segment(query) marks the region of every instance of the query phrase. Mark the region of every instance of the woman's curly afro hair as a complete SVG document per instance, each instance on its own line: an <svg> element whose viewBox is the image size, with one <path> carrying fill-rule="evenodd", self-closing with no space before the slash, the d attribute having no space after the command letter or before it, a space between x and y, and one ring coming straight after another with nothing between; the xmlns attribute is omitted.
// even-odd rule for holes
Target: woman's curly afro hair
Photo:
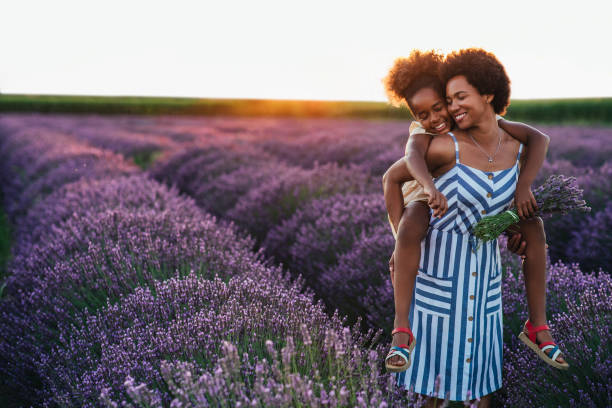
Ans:
<svg viewBox="0 0 612 408"><path fill-rule="evenodd" d="M491 103L496 114L504 114L510 101L510 80L504 68L495 55L480 48L469 48L453 52L447 55L445 60L440 69L440 74L442 79L445 84L452 78L459 75L465 76L468 82L478 90L481 95L493 95L494 97Z"/></svg>
<svg viewBox="0 0 612 408"><path fill-rule="evenodd" d="M402 57L396 58L392 67L387 75L383 80L387 96L392 105L399 106L405 102L410 109L409 101L416 92L423 88L433 88L443 99L445 95L444 84L439 75L439 70L444 60L444 56L434 51L427 51L413 50L408 57Z"/></svg>

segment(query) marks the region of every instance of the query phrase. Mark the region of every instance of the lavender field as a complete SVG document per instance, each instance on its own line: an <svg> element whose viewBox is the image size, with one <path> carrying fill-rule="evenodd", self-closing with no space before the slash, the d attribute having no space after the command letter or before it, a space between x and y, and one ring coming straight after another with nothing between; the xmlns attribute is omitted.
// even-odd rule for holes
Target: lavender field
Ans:
<svg viewBox="0 0 612 408"><path fill-rule="evenodd" d="M382 407L421 406L409 392L398 389L382 364L389 345L393 314L392 290L387 265L394 246L384 204L381 179L387 168L403 154L409 122L332 119L301 119L5 114L0 117L0 176L3 209L10 228L10 254L0 272L0 402L2 406L91 407L249 407ZM545 220L549 248L547 309L550 327L572 368L562 373L536 359L516 337L528 315L518 257L508 253L503 242L504 388L494 396L496 406L552 407L567 406L605 407L612 406L612 277L612 128L541 126L551 139L548 157L538 181L553 173L576 176L592 212Z"/></svg>

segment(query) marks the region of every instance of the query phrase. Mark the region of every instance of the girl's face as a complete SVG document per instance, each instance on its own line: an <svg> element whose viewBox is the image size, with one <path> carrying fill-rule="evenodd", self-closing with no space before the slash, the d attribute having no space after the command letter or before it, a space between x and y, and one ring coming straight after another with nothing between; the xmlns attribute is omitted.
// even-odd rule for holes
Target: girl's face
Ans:
<svg viewBox="0 0 612 408"><path fill-rule="evenodd" d="M408 102L411 110L415 117L427 132L439 134L445 133L451 130L452 125L452 121L448 112L445 101L433 88L423 88L416 92Z"/></svg>
<svg viewBox="0 0 612 408"><path fill-rule="evenodd" d="M448 111L460 129L466 129L475 126L488 109L492 109L490 103L493 99L493 95L483 95L474 87L468 82L465 76L461 75L452 78L447 82L446 89L446 102L448 107Z"/></svg>

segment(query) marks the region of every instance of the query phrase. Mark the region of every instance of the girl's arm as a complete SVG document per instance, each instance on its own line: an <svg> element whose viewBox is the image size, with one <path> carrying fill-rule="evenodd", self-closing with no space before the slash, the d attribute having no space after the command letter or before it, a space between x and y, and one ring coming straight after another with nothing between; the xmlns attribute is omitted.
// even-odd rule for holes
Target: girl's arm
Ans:
<svg viewBox="0 0 612 408"><path fill-rule="evenodd" d="M406 164L405 156L395 162L385 173L382 178L385 202L392 231L395 238L404 207L403 195L401 187L403 183L414 179ZM432 142L427 152L427 158L426 167L433 173L442 170L446 171L454 165L455 158L454 153L454 145L450 137L441 136L435 138ZM430 204L433 210L433 216L442 216L448 209L446 199L441 205L436 207Z"/></svg>
<svg viewBox="0 0 612 408"><path fill-rule="evenodd" d="M428 169L425 159L425 155L432 140L431 134L420 132L412 132L406 146L405 159L407 168L414 178L423 188L424 192L428 197L428 204L434 211L435 216L442 217L446 211L447 207L447 202L446 198L435 186L433 182L432 176Z"/></svg>
<svg viewBox="0 0 612 408"><path fill-rule="evenodd" d="M517 183L514 201L519 217L523 219L532 217L537 209L537 205L534 197L531 191L531 186L537 175L545 159L550 138L547 135L532 127L523 123L508 121L504 119L499 119L498 123L500 127L514 138L528 146L525 150L525 160L520 172L519 178Z"/></svg>
<svg viewBox="0 0 612 408"><path fill-rule="evenodd" d="M385 173L382 178L384 197L390 224L391 224L393 236L396 238L399 224L404 207L403 193L401 187L403 183L414 179L410 173L406 165L403 157L395 162Z"/></svg>
<svg viewBox="0 0 612 408"><path fill-rule="evenodd" d="M430 191L435 189L431 174L429 173L425 159L425 155L432 138L429 134L423 133L419 133L410 135L406 146L405 161L409 172L414 178L425 190L429 189Z"/></svg>

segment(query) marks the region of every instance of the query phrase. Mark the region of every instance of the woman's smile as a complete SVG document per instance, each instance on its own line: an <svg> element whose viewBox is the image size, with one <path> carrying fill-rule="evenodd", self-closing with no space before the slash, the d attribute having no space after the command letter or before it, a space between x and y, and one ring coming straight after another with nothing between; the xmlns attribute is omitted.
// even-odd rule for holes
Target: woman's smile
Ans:
<svg viewBox="0 0 612 408"><path fill-rule="evenodd" d="M458 124L464 119L467 113L465 112L461 112L461 113L454 115L455 122Z"/></svg>

